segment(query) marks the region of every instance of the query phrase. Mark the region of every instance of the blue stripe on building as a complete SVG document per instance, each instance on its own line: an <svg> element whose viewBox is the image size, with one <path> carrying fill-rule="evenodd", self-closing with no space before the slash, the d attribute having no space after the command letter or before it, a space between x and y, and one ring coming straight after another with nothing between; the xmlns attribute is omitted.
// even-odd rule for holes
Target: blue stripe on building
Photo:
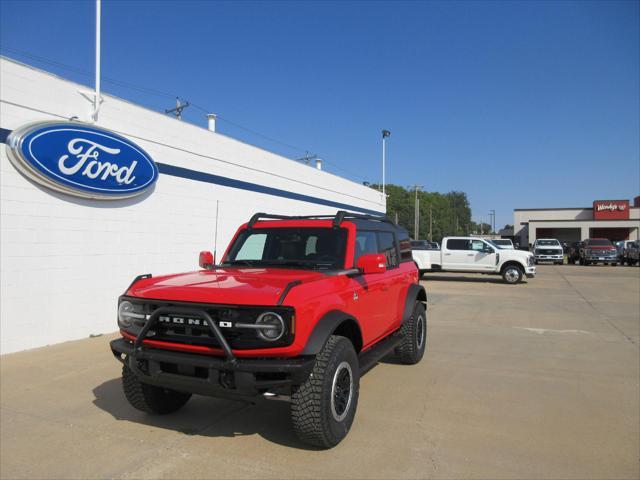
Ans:
<svg viewBox="0 0 640 480"><path fill-rule="evenodd" d="M207 183L248 191L317 204L345 210L375 215L381 216L385 214L377 211L307 195L297 193L253 183L212 174L167 164L156 162L160 173L166 175ZM11 131L0 127L0 143L6 143L6 140Z"/></svg>

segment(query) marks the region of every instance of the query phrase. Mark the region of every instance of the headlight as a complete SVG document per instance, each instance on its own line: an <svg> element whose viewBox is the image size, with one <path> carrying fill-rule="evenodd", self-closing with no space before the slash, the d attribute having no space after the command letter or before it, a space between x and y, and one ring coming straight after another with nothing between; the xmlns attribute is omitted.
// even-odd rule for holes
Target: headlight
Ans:
<svg viewBox="0 0 640 480"><path fill-rule="evenodd" d="M266 312L261 314L260 314L256 321L256 325L261 326L257 330L258 337L264 340L271 342L279 340L285 334L285 323L283 319L279 314L272 312Z"/></svg>
<svg viewBox="0 0 640 480"><path fill-rule="evenodd" d="M118 309L118 321L121 326L125 327L130 327L135 320L143 320L147 317L141 312L141 306L134 305L134 304L128 301L124 301L119 304Z"/></svg>

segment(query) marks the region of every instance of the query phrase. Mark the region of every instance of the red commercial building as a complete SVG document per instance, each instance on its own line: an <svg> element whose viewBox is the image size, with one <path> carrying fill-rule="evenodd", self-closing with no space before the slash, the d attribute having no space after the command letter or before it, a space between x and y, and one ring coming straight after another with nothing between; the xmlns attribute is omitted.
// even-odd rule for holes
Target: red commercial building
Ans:
<svg viewBox="0 0 640 480"><path fill-rule="evenodd" d="M635 240L639 238L640 223L640 196L636 196L631 206L629 200L595 200L591 207L575 208L558 208L514 209L514 233L517 242L524 246L534 242L538 238L555 238L561 241L571 242L583 240L587 238L607 238L614 241L631 239Z"/></svg>

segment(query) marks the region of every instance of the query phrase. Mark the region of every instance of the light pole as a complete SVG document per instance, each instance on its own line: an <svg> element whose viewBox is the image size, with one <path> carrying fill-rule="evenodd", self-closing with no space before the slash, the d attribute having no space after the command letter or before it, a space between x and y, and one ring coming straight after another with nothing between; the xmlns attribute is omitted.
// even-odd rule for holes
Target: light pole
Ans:
<svg viewBox="0 0 640 480"><path fill-rule="evenodd" d="M386 186L385 188L386 180L386 138L392 134L389 130L383 129L382 132L382 188L383 198L386 194Z"/></svg>

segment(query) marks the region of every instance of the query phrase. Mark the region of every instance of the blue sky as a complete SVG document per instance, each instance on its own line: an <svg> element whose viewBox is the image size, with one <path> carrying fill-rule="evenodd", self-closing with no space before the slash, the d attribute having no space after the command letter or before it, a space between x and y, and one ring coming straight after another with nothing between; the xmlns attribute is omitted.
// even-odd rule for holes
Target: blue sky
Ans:
<svg viewBox="0 0 640 480"><path fill-rule="evenodd" d="M404 185L418 183L433 191L463 190L469 195L475 220L487 220L489 208L497 211L497 226L512 222L513 208L589 206L594 199L631 198L640 193L640 3L635 1L571 2L210 2L166 1L116 2L104 0L103 5L103 73L107 77L143 88L105 82L104 90L158 110L170 107L176 94L228 120L219 122L219 131L292 157L304 156L305 149L322 157L328 170L359 181L380 182L380 129L390 129L388 182ZM90 85L93 68L94 2L16 1L0 0L0 48L3 54ZM204 112L191 107L184 113L187 120L205 125Z"/></svg>

